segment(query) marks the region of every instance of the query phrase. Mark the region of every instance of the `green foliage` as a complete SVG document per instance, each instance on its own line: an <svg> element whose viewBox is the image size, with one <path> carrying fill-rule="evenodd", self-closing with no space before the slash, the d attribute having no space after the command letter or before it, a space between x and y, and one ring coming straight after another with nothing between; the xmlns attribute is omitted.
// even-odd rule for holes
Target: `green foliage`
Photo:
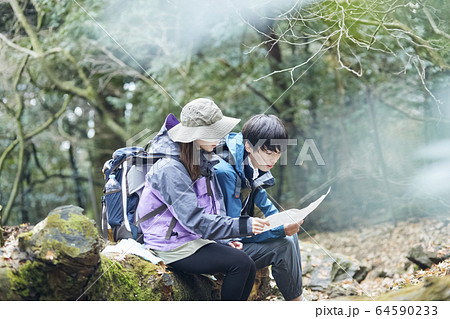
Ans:
<svg viewBox="0 0 450 319"><path fill-rule="evenodd" d="M126 140L145 130L158 131L168 113L180 114L181 107L190 100L199 97L212 97L227 115L242 118L236 130L254 113L276 114L285 121L291 137L298 139L297 145L289 148L287 168L273 168L279 184L268 192L285 208L302 206L323 188L328 181L333 187L332 195L305 226L332 229L366 221L386 219L390 207L398 215L444 212L449 203L438 206L431 205L434 194L421 198L415 194L414 177L427 163L415 157L418 149L436 140L448 138L450 110L448 102L449 26L445 22L450 12L449 3L437 0L414 3L407 1L300 1L296 7L291 1L280 1L269 5L255 1L212 4L207 1L68 1L36 0L29 4L25 13L44 51L49 52L44 58L30 58L16 88L25 105L21 120L25 134L32 132L59 110L68 93L73 96L64 114L44 131L26 141L24 172L12 212L7 223L35 222L43 218L42 214L56 206L76 202L94 214L101 195L102 166L116 148L125 146ZM12 82L25 53L0 41L0 62L5 69L0 76L0 92L4 103L16 110L18 104ZM32 50L30 35L26 34L8 4L1 3L0 32L17 45ZM5 207L17 169L18 147L14 147L0 168L0 202ZM14 116L0 103L0 154L18 137ZM294 166L306 137L314 140L327 165L321 167L314 161L307 161L301 166ZM374 126L369 109L371 102L375 111L375 121L388 176L384 176L377 149ZM384 188L384 177L390 182L391 199ZM68 83L84 91L80 94L62 85ZM90 194L92 185L95 189L96 202L92 202ZM70 158L75 159L76 167L71 167ZM88 184L92 173L93 185Z"/></svg>

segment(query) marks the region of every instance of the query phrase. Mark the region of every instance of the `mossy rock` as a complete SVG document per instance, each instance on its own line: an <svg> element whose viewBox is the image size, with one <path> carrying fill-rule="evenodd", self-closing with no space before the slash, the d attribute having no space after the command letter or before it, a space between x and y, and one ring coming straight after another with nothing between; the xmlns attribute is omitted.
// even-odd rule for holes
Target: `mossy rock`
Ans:
<svg viewBox="0 0 450 319"><path fill-rule="evenodd" d="M376 301L450 301L450 276L446 276L442 277L428 277L424 279L424 282L418 285L409 285L397 290L387 292L375 298ZM366 296L354 296L356 297L347 296L333 299L333 300L362 301L368 301L373 299Z"/></svg>
<svg viewBox="0 0 450 319"><path fill-rule="evenodd" d="M9 279L10 292L7 297L8 300L75 300L83 291L85 284L98 267L100 259L101 238L94 222L82 214L83 209L75 206L64 206L57 208L50 212L46 219L37 224L32 231L19 235L18 239L20 251L28 253L28 260L17 269L11 269L6 274Z"/></svg>
<svg viewBox="0 0 450 319"><path fill-rule="evenodd" d="M129 300L152 301L205 300L220 300L220 294L221 280L213 280L209 277L201 275L195 275L180 273L175 273L167 269L163 264L155 265L136 256L128 255L122 260L116 261L101 255L101 265L91 279L81 299L86 300Z"/></svg>
<svg viewBox="0 0 450 319"><path fill-rule="evenodd" d="M90 300L161 300L158 291L153 291L153 284L152 279L158 277L156 265L143 260L138 257L132 256L127 256L124 260L119 262L110 259L101 255L101 262L100 266L91 278L86 287L81 299Z"/></svg>
<svg viewBox="0 0 450 319"><path fill-rule="evenodd" d="M171 271L162 263L155 265L136 256L128 255L120 261L110 259L101 254L101 265L91 279L81 300L120 300L173 301L185 301L220 300L220 293L223 275L218 273L213 276L189 274ZM248 300L263 300L274 291L269 284L269 269L265 268L257 271L254 288Z"/></svg>
<svg viewBox="0 0 450 319"><path fill-rule="evenodd" d="M382 301L450 301L450 276L446 276L444 277L427 277L422 284L418 285L411 285L398 290L383 294L376 299Z"/></svg>
<svg viewBox="0 0 450 319"><path fill-rule="evenodd" d="M50 212L46 219L37 224L32 231L19 236L19 246L20 250L25 251L35 259L52 264L63 264L67 266L78 268L92 267L97 265L99 261L100 247L100 237L94 221L89 219L82 214L83 209L75 206L65 206L57 208Z"/></svg>

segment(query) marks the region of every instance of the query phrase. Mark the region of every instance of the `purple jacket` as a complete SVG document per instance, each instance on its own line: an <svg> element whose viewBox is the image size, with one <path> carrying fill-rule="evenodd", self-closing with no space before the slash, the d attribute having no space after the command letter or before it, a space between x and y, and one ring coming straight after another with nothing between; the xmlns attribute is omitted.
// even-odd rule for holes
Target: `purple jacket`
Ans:
<svg viewBox="0 0 450 319"><path fill-rule="evenodd" d="M164 204L168 206L166 210L141 224L146 247L164 251L171 250L185 243L198 238L219 239L234 238L252 235L251 228L251 218L246 217L233 218L226 216L223 201L223 197L214 172L213 166L218 163L217 156L200 151L200 162L202 177L193 182L184 166L179 160L179 144L170 139L167 132L174 124L178 124L178 120L170 113L158 134L152 141L149 153L166 156L155 163L147 175L145 186L137 209L138 219L142 217ZM174 216L177 221L170 239L166 239L166 233ZM208 195L207 181L210 183L213 196Z"/></svg>

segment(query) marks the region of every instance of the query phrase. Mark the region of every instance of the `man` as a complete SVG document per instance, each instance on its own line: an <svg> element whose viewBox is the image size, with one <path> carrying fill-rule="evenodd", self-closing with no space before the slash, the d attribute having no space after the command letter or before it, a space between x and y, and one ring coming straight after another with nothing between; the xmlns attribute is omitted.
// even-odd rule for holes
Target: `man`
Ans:
<svg viewBox="0 0 450 319"><path fill-rule="evenodd" d="M250 118L244 125L241 133L230 133L219 144L216 148L216 152L221 158L215 169L224 199L227 215L231 217L238 217L242 215L247 215L264 218L279 212L268 197L265 188L274 185L275 180L269 171L280 158L281 152L286 144L288 136L285 126L280 119L273 115L260 114ZM241 239L244 251L254 260L257 268L263 268L272 264L272 272L278 287L286 300L305 300L302 295L302 281L301 260L297 234L301 223L295 223L278 227L254 236Z"/></svg>

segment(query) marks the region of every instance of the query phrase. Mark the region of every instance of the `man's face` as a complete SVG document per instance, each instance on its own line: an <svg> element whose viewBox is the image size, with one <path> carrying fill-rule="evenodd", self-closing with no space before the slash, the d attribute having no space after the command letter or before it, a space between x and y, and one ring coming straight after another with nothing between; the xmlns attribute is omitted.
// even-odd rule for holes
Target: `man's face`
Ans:
<svg viewBox="0 0 450 319"><path fill-rule="evenodd" d="M273 168L275 164L281 156L281 152L275 152L268 150L263 150L261 147L255 150L250 146L248 142L246 142L245 145L246 150L248 153L252 164L255 169L259 169L266 172Z"/></svg>

